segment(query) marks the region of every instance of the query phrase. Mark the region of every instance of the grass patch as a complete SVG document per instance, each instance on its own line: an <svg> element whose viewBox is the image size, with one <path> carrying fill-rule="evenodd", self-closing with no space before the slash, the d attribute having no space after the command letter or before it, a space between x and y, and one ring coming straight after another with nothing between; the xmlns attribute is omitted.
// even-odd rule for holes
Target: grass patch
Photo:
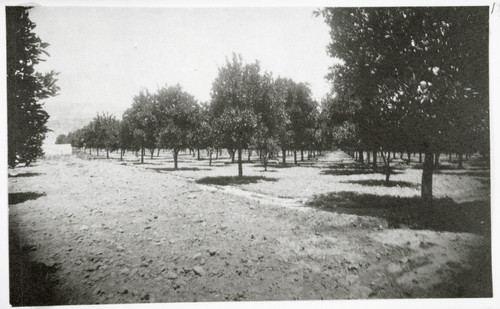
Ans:
<svg viewBox="0 0 500 309"><path fill-rule="evenodd" d="M232 185L237 185L255 183L262 181L272 181L274 182L278 180L277 178L273 178L261 176L245 176L241 177L233 176L221 176L217 177L206 177L196 180L196 183L200 184L219 185L223 186Z"/></svg>

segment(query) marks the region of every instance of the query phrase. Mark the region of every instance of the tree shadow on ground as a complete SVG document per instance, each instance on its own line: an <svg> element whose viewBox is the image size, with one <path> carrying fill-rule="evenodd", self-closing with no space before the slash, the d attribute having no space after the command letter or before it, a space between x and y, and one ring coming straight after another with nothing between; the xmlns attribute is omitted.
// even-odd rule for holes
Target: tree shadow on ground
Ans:
<svg viewBox="0 0 500 309"><path fill-rule="evenodd" d="M387 220L388 226L394 228L407 227L415 229L429 229L437 231L462 232L467 232L479 234L486 236L490 236L490 201L477 201L461 203L456 203L450 198L444 198L434 199L432 205L425 205L420 197L398 197L386 195L359 194L354 192L343 191L314 196L306 205L328 211L339 213L378 217Z"/></svg>
<svg viewBox="0 0 500 309"><path fill-rule="evenodd" d="M385 174L383 170L381 169L374 169L366 167L362 168L345 168L331 169L327 169L322 171L321 174L326 175L344 176L357 175L378 174ZM401 172L391 169L391 175L394 175L401 174Z"/></svg>
<svg viewBox="0 0 500 309"><path fill-rule="evenodd" d="M468 165L475 168L489 169L490 167L490 162L488 161L471 161L467 162Z"/></svg>
<svg viewBox="0 0 500 309"><path fill-rule="evenodd" d="M32 177L42 175L44 175L44 173L28 172L24 173L21 173L14 175L9 174L8 177L9 178L26 177Z"/></svg>
<svg viewBox="0 0 500 309"><path fill-rule="evenodd" d="M141 165L145 166L150 165L156 165L156 166L161 164L162 163L157 163L149 162L145 160L144 163L138 162L127 162L126 165Z"/></svg>
<svg viewBox="0 0 500 309"><path fill-rule="evenodd" d="M464 170L462 169L454 171L450 170L445 170L440 168L439 170L435 170L434 173L436 174L457 175L465 176L480 177L490 177L490 170Z"/></svg>
<svg viewBox="0 0 500 309"><path fill-rule="evenodd" d="M279 179L261 176L245 176L241 177L233 176L219 176L217 177L206 177L196 180L196 183L200 184L219 185L223 186L232 185L246 184L255 183L262 181L271 181L275 182Z"/></svg>
<svg viewBox="0 0 500 309"><path fill-rule="evenodd" d="M200 168L192 167L194 168L186 167L181 167L176 169L174 168L147 168L147 169L156 171L157 172L161 173L161 172L180 171L193 171L208 170L212 170L209 168Z"/></svg>
<svg viewBox="0 0 500 309"><path fill-rule="evenodd" d="M477 178L477 179L482 185L491 186L491 179L489 178L485 179L481 178Z"/></svg>
<svg viewBox="0 0 500 309"><path fill-rule="evenodd" d="M441 282L433 288L440 290L449 290L448 298L480 298L491 297L493 296L492 287L492 268L491 245L487 246L482 246L472 252L469 258L470 261L474 261L469 268L465 268L459 264L457 265L451 261L447 262L447 265L455 269L448 280Z"/></svg>
<svg viewBox="0 0 500 309"><path fill-rule="evenodd" d="M290 168L300 166L292 163L288 163L284 165L280 163L279 164L273 163L271 163L266 166L269 168L278 168L276 169ZM264 165L260 163L256 163L258 164L254 164L254 167L259 167L264 168Z"/></svg>
<svg viewBox="0 0 500 309"><path fill-rule="evenodd" d="M419 188L420 186L421 185L415 183L403 181L396 181L390 180L389 183L386 183L385 180L379 180L370 179L366 180L360 180L344 181L344 183L359 184L359 185L368 186L373 186L394 187L402 187L415 188Z"/></svg>
<svg viewBox="0 0 500 309"><path fill-rule="evenodd" d="M45 193L33 192L22 192L20 193L9 193L8 197L8 201L9 205L13 205L25 202L25 201L38 199L39 197L47 195Z"/></svg>
<svg viewBox="0 0 500 309"><path fill-rule="evenodd" d="M55 294L55 287L59 281L54 277L59 265L56 264L49 266L39 262L32 261L30 257L30 252L36 250L36 247L30 246L19 247L16 235L11 230L9 233L9 266L10 296L10 302L12 306L43 306L63 304L66 302L62 299L63 295Z"/></svg>
<svg viewBox="0 0 500 309"><path fill-rule="evenodd" d="M298 164L290 163L282 164L281 162L278 164L271 164L267 166L279 169L290 168L296 167L300 166ZM262 166L263 168L263 165Z"/></svg>

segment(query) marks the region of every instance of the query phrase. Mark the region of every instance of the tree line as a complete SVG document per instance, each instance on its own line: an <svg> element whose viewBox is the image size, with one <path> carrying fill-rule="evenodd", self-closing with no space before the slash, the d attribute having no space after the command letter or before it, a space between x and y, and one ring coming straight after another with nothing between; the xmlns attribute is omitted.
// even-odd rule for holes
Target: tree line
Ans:
<svg viewBox="0 0 500 309"><path fill-rule="evenodd" d="M419 153L419 160L423 161L421 191L422 198L430 205L432 200L432 176L441 153L456 154L461 168L464 154L478 152L489 160L489 134L488 7L399 7L394 8L326 8L315 12L317 16L322 16L330 29L331 41L327 48L329 55L341 61L331 67L327 78L331 81L332 91L319 103L313 100L308 85L280 77L274 78L271 73L261 71L259 62L244 64L240 56L235 55L220 68L212 87L210 102L201 104L179 86L166 86L154 93L144 90L134 97L132 105L119 122L113 115L99 115L86 127L69 134L73 146L86 149L127 150L141 151L141 163L147 150L152 155L157 149L172 149L175 167L180 149L206 149L210 155L220 149L227 149L234 161L236 155L238 160L238 175L242 177L242 150L257 150L263 159L282 153L283 164L286 164L286 152L293 151L295 163L299 153L338 146L361 162L371 161L372 166L382 163L388 184L395 153Z"/></svg>
<svg viewBox="0 0 500 309"><path fill-rule="evenodd" d="M266 167L268 158L275 158L280 151L282 155L282 163L286 165L286 153L291 150L294 154L294 162L297 163L297 152L303 161L304 151L308 153L322 150L329 146L318 102L313 100L310 88L307 84L280 77L274 78L271 73L262 71L258 62L245 64L241 56L233 55L219 71L211 89L211 101L207 103L200 103L179 85L162 87L155 94L145 89L134 97L132 106L124 112L121 120L110 114L99 114L85 127L71 132L66 136L58 137L60 141L69 141L73 147L98 151L104 149L108 157L110 151L120 150L121 156L128 150L140 152L142 164L147 151L152 158L155 150L169 149L173 152L174 168L178 168L178 152L187 148L195 150L205 149L209 155L211 164L212 155L220 149L227 149L233 160L238 162L238 175L243 177L242 158L243 149L248 152L257 151Z"/></svg>

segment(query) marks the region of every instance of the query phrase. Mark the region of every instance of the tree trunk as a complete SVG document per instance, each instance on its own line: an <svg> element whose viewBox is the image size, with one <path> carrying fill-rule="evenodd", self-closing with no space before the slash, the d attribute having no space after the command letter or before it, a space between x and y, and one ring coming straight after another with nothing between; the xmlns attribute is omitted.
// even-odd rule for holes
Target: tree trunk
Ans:
<svg viewBox="0 0 500 309"><path fill-rule="evenodd" d="M159 157L160 152L160 148L158 148L157 153L157 157Z"/></svg>
<svg viewBox="0 0 500 309"><path fill-rule="evenodd" d="M384 169L386 178L385 179L385 185L387 186L389 185L390 173L391 172L390 165L390 151L387 152L387 159L384 155L383 149L382 151L381 149L381 154L383 161L384 165Z"/></svg>
<svg viewBox="0 0 500 309"><path fill-rule="evenodd" d="M175 149L173 151L174 165L174 169L178 169L178 154L179 150Z"/></svg>
<svg viewBox="0 0 500 309"><path fill-rule="evenodd" d="M355 161L358 161L358 152L355 151L354 153L354 157Z"/></svg>
<svg viewBox="0 0 500 309"><path fill-rule="evenodd" d="M435 160L434 163L436 169L439 169L439 161L440 153L436 153L434 159Z"/></svg>
<svg viewBox="0 0 500 309"><path fill-rule="evenodd" d="M97 156L99 156L99 148L97 148Z"/></svg>
<svg viewBox="0 0 500 309"><path fill-rule="evenodd" d="M301 161L304 161L304 153L302 148L301 151Z"/></svg>
<svg viewBox="0 0 500 309"><path fill-rule="evenodd" d="M211 166L212 162L212 152L209 152L209 166Z"/></svg>
<svg viewBox="0 0 500 309"><path fill-rule="evenodd" d="M452 154L450 151L449 156L449 162L453 161L452 160Z"/></svg>
<svg viewBox="0 0 500 309"><path fill-rule="evenodd" d="M462 169L463 167L463 153L461 152L459 153L458 164L458 168Z"/></svg>
<svg viewBox="0 0 500 309"><path fill-rule="evenodd" d="M370 161L370 153L368 150L366 155L367 157L367 158L366 162L369 167Z"/></svg>
<svg viewBox="0 0 500 309"><path fill-rule="evenodd" d="M377 166L377 151L373 151L373 159L372 164L373 168L376 168Z"/></svg>
<svg viewBox="0 0 500 309"><path fill-rule="evenodd" d="M427 150L425 154L423 169L422 175L421 192L421 198L428 207L432 202L432 182L433 172L434 166L433 153Z"/></svg>
<svg viewBox="0 0 500 309"><path fill-rule="evenodd" d="M120 161L123 161L123 151L124 150L120 149Z"/></svg>
<svg viewBox="0 0 500 309"><path fill-rule="evenodd" d="M408 157L407 163L409 164L411 161L411 154L408 150L407 155L407 159Z"/></svg>
<svg viewBox="0 0 500 309"><path fill-rule="evenodd" d="M106 149L106 158L109 159L109 149Z"/></svg>
<svg viewBox="0 0 500 309"><path fill-rule="evenodd" d="M219 154L219 150L216 149L215 151L216 155L216 158L214 159L218 160Z"/></svg>
<svg viewBox="0 0 500 309"><path fill-rule="evenodd" d="M422 163L422 153L420 150L419 155L419 163Z"/></svg>
<svg viewBox="0 0 500 309"><path fill-rule="evenodd" d="M238 177L243 177L242 159L242 150L240 147L238 150Z"/></svg>
<svg viewBox="0 0 500 309"><path fill-rule="evenodd" d="M144 148L141 148L141 164L145 163L144 162L144 152L145 152Z"/></svg>
<svg viewBox="0 0 500 309"><path fill-rule="evenodd" d="M197 160L201 160L200 153L200 149L197 149Z"/></svg>
<svg viewBox="0 0 500 309"><path fill-rule="evenodd" d="M297 152L298 151L294 150L294 164L297 164Z"/></svg>
<svg viewBox="0 0 500 309"><path fill-rule="evenodd" d="M392 154L393 154L393 159L396 159L396 153L394 150Z"/></svg>
<svg viewBox="0 0 500 309"><path fill-rule="evenodd" d="M363 151L361 151L363 150L359 151L359 162L363 164L364 162Z"/></svg>
<svg viewBox="0 0 500 309"><path fill-rule="evenodd" d="M150 149L150 158L153 159L154 153L154 148Z"/></svg>
<svg viewBox="0 0 500 309"><path fill-rule="evenodd" d="M248 160L246 161L250 162L251 158L252 150L248 149L247 152L248 150Z"/></svg>
<svg viewBox="0 0 500 309"><path fill-rule="evenodd" d="M285 165L286 165L286 150L284 149L282 149L282 164Z"/></svg>

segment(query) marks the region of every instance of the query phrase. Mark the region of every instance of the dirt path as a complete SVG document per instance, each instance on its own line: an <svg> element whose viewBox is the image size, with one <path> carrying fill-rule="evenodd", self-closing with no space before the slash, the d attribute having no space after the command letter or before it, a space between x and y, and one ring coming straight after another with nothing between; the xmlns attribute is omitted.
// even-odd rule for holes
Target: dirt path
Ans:
<svg viewBox="0 0 500 309"><path fill-rule="evenodd" d="M9 178L9 224L12 270L24 263L44 276L28 279L45 288L43 294L52 296L44 299L40 296L14 293L14 300L31 304L81 304L194 301L319 299L486 296L492 291L488 286L488 278L479 276L486 272L488 239L476 234L389 229L386 219L328 212L298 205L299 199L288 199L253 193L246 188L203 186L170 174L98 160L91 161L68 157L61 159L40 161L36 166L9 171L19 176Z"/></svg>

